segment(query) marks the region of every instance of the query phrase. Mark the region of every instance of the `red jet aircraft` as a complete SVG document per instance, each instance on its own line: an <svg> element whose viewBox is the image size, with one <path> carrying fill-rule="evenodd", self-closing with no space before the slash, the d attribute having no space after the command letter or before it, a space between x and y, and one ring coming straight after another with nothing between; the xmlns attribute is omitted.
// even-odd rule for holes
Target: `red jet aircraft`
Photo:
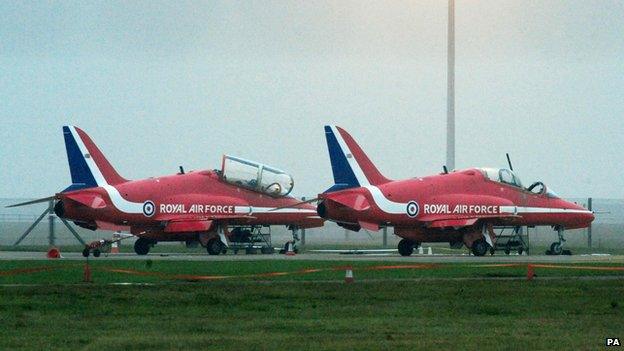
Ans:
<svg viewBox="0 0 624 351"><path fill-rule="evenodd" d="M208 170L184 173L182 169L178 174L132 181L128 181L120 176L85 132L73 126L64 126L63 131L72 181L72 185L54 196L11 206L21 206L34 203L55 200L54 210L57 216L73 221L76 225L92 230L100 229L128 231L138 237L133 248L138 255L145 255L157 241L173 241L200 242L212 256L226 251L227 238L231 236L228 227L244 226L248 228L270 225L286 225L292 228L322 227L324 220L318 217L314 207L284 208L298 202L295 198L288 196L293 187L293 179L282 171L258 163L229 156L223 156L221 170ZM83 253L89 256L89 247Z"/></svg>
<svg viewBox="0 0 624 351"><path fill-rule="evenodd" d="M388 226L394 227L395 234L403 238L398 245L399 254L407 257L423 242L449 242L453 248L465 244L475 256L483 256L494 244L493 226L552 226L558 233L559 240L551 245L551 253L562 254L563 229L585 228L595 219L593 213L578 205L561 199L541 182L536 182L527 188L523 187L518 177L509 169L473 168L425 177L394 181L383 176L349 134L341 128L334 126L326 126L325 131L335 185L318 196L317 212L321 217L335 222L342 227L355 231L362 228L375 231Z"/></svg>

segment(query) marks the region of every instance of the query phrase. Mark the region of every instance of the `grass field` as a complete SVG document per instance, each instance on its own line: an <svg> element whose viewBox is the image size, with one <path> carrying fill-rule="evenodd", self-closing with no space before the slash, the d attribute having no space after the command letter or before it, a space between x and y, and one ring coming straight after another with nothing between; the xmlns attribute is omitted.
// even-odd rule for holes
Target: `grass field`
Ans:
<svg viewBox="0 0 624 351"><path fill-rule="evenodd" d="M133 350L156 349L236 349L247 350L300 349L304 350L465 349L595 349L603 347L605 337L622 336L624 317L624 280L622 271L538 268L536 280L525 281L526 266L508 267L474 264L405 265L390 267L381 262L276 261L202 262L167 261L102 261L91 261L93 283L82 283L83 263L73 261L0 261L0 349L80 349L89 350L118 349ZM343 282L345 264L353 267L356 280L352 285ZM110 285L122 282L147 284L143 285Z"/></svg>

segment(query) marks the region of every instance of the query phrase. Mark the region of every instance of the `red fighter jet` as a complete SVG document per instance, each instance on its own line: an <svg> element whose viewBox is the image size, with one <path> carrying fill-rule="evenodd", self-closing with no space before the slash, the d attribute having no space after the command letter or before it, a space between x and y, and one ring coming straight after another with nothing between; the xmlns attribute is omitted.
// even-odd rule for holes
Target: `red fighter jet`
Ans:
<svg viewBox="0 0 624 351"><path fill-rule="evenodd" d="M284 208L299 201L289 195L293 187L293 179L283 171L254 162L230 156L223 156L221 170L208 170L184 173L182 167L179 174L129 181L120 176L85 132L73 126L64 126L63 130L72 181L71 186L54 196L11 206L20 206L40 202L55 200L54 212L59 217L73 221L76 225L92 230L100 229L128 231L138 237L133 248L138 255L146 255L152 246L160 241L175 241L198 242L205 247L210 255L217 255L225 251L234 230L227 229L239 226L252 229L269 225L286 225L292 228L307 228L323 226L324 220L318 217L314 207ZM88 257L90 250L98 249L96 245L85 249L84 255Z"/></svg>
<svg viewBox="0 0 624 351"><path fill-rule="evenodd" d="M395 234L403 238L398 245L400 255L408 256L423 242L448 242L454 247L468 246L475 256L482 256L494 246L493 226L552 226L558 233L559 240L551 245L551 253L562 254L563 230L588 227L594 218L593 213L578 205L561 199L541 182L536 182L527 188L523 187L518 177L510 169L474 168L447 172L437 175L392 181L382 175L350 135L340 127L326 126L325 131L335 185L318 196L317 212L321 217L335 222L342 227L355 231L363 229L376 231L383 227L394 226Z"/></svg>

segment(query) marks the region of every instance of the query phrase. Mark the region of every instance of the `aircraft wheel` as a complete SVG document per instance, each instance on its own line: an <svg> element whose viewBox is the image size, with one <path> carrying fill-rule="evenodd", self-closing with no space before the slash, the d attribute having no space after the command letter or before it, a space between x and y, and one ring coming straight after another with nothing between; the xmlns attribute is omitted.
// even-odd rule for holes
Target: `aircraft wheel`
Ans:
<svg viewBox="0 0 624 351"><path fill-rule="evenodd" d="M495 254L495 250L492 246L489 251L492 256Z"/></svg>
<svg viewBox="0 0 624 351"><path fill-rule="evenodd" d="M473 255L476 256L483 256L487 253L488 249L488 245L486 241L482 239L480 239L473 242L471 247Z"/></svg>
<svg viewBox="0 0 624 351"><path fill-rule="evenodd" d="M561 244L557 242L553 242L550 247L550 250L553 255L561 255L563 251L563 249Z"/></svg>
<svg viewBox="0 0 624 351"><path fill-rule="evenodd" d="M136 254L139 255L147 255L150 249L150 244L151 244L150 240L144 238L141 238L137 239L134 245L134 249Z"/></svg>
<svg viewBox="0 0 624 351"><path fill-rule="evenodd" d="M273 254L275 251L276 250L272 247L262 247L261 249L261 253L264 254Z"/></svg>
<svg viewBox="0 0 624 351"><path fill-rule="evenodd" d="M403 239L399 242L398 246L398 250L401 256L410 256L413 252L416 245L413 241L407 239Z"/></svg>
<svg viewBox="0 0 624 351"><path fill-rule="evenodd" d="M100 257L101 253L102 252L98 249L95 249L93 252L93 256L96 257Z"/></svg>
<svg viewBox="0 0 624 351"><path fill-rule="evenodd" d="M85 248L82 252L83 257L87 257L90 255L90 251L89 248Z"/></svg>
<svg viewBox="0 0 624 351"><path fill-rule="evenodd" d="M522 255L524 251L523 248L519 248L518 251L518 255Z"/></svg>
<svg viewBox="0 0 624 351"><path fill-rule="evenodd" d="M510 254L510 249L508 248L507 247L504 251L505 254L508 255Z"/></svg>
<svg viewBox="0 0 624 351"><path fill-rule="evenodd" d="M222 242L217 238L213 238L208 241L206 248L209 255L219 255L224 250L224 246Z"/></svg>

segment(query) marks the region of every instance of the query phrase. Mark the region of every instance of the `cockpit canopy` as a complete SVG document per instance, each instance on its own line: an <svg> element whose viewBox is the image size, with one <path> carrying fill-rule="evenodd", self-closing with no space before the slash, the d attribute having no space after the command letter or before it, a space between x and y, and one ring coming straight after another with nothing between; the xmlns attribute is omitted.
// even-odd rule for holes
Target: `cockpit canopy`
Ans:
<svg viewBox="0 0 624 351"><path fill-rule="evenodd" d="M506 169L490 168L481 168L479 169L485 177L493 181L495 181L518 187L524 190L535 194L544 195L554 198L558 198L559 197L555 192L548 188L540 181L534 182L528 188L524 188L518 176L514 174L511 170Z"/></svg>
<svg viewBox="0 0 624 351"><path fill-rule="evenodd" d="M287 195L293 190L294 182L291 176L283 171L255 162L227 155L223 156L221 175L222 180L235 185L243 187L275 197L282 197Z"/></svg>
<svg viewBox="0 0 624 351"><path fill-rule="evenodd" d="M495 181L522 188L522 184L519 178L512 171L508 169L488 168L480 168L481 171L485 177L493 181Z"/></svg>

